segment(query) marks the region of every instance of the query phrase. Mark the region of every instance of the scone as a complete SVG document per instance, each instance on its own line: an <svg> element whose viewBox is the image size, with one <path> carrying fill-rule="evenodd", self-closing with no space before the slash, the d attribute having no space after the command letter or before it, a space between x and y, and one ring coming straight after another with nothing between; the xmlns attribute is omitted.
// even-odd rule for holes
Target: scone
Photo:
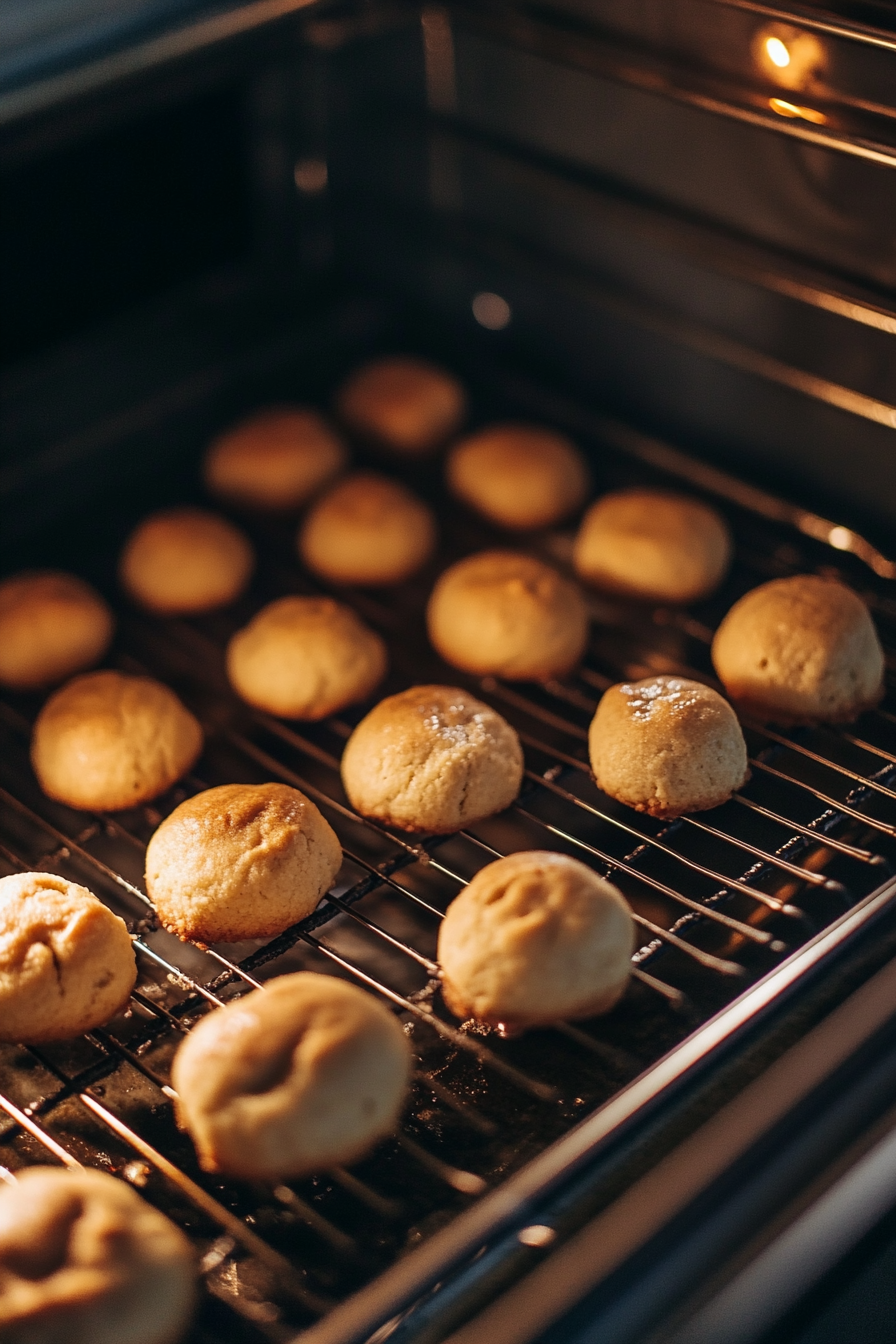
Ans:
<svg viewBox="0 0 896 1344"><path fill-rule="evenodd" d="M299 791L280 782L257 785L231 784L206 790L183 802L163 821L150 840L146 855L146 889L164 928L178 936L206 944L276 936L312 912L335 879L343 859L338 837L313 803Z"/></svg>
<svg viewBox="0 0 896 1344"><path fill-rule="evenodd" d="M384 699L359 723L346 745L341 766L344 787L352 805L363 815L407 831L429 833L449 833L505 809L517 796L522 779L523 755L517 734L499 714L467 692L453 687L428 685L415 687Z"/></svg>
<svg viewBox="0 0 896 1344"><path fill-rule="evenodd" d="M197 614L213 610L234 601L246 588L254 566L253 551L246 537L224 518L196 508L178 507L159 512L145 519L131 535L122 553L119 569L121 583L131 598L141 606L155 614L168 616Z"/></svg>
<svg viewBox="0 0 896 1344"><path fill-rule="evenodd" d="M203 464L203 479L210 492L228 501L258 509L287 510L299 508L347 464L348 454L344 444L320 414L307 407L274 406L257 411L221 435L210 445Z"/></svg>
<svg viewBox="0 0 896 1344"><path fill-rule="evenodd" d="M884 693L884 654L868 608L858 595L839 582L812 575L799 575L770 581L749 592L732 607L719 627L712 645L712 663L729 696L744 712L785 725L850 721L880 701Z"/></svg>
<svg viewBox="0 0 896 1344"><path fill-rule="evenodd" d="M409 1083L411 1056L407 1038L394 1015L365 991L330 976L301 972L281 977L204 1018L180 1045L172 1070L179 1124L191 1134L203 1169L253 1180L269 1180L301 1176L355 1160L395 1128Z"/></svg>
<svg viewBox="0 0 896 1344"><path fill-rule="evenodd" d="M355 431L407 456L423 455L435 449L458 429L466 415L466 395L459 381L445 370L422 359L407 357L387 357L365 364L347 379L337 394L336 404L339 415Z"/></svg>
<svg viewBox="0 0 896 1344"><path fill-rule="evenodd" d="M334 583L367 586L389 585L401 582L417 571L433 553L436 540L435 518L429 507L398 482L371 472L357 472L338 483L312 507L297 535L299 555L311 571Z"/></svg>
<svg viewBox="0 0 896 1344"><path fill-rule="evenodd" d="M438 959L441 967L443 996L450 1010L461 1018L475 1018L512 1031L546 1024L565 1018L582 1018L609 1011L626 989L635 942L634 926L629 907L617 888L580 862L560 853L524 850L482 868L449 907L439 932Z"/></svg>
<svg viewBox="0 0 896 1344"><path fill-rule="evenodd" d="M605 793L637 810L659 818L672 818L687 812L710 809L726 801L748 778L747 749L737 718L731 706L716 691L698 682L671 676L657 676L636 682L616 684L603 694L589 730L590 759L596 782Z"/></svg>
<svg viewBox="0 0 896 1344"><path fill-rule="evenodd" d="M19 1171L15 1184L0 1187L0 1338L7 1344L177 1344L186 1329L194 1306L196 1268L194 1251L184 1234L123 1181L100 1171L38 1166Z"/></svg>
<svg viewBox="0 0 896 1344"><path fill-rule="evenodd" d="M43 707L34 725L31 748L32 766L46 795L76 808L104 811L130 808L152 800L174 784L195 762L202 751L203 735L200 725L169 688L150 678L102 670L77 677L55 692Z"/></svg>
<svg viewBox="0 0 896 1344"><path fill-rule="evenodd" d="M226 655L228 677L235 690L247 703L280 717L317 721L370 695L387 671L387 655L384 641L361 621L351 609L328 598L288 596L270 603L230 640Z"/></svg>
<svg viewBox="0 0 896 1344"><path fill-rule="evenodd" d="M18 690L34 689L52 684L87 668L100 660L111 642L114 626L112 613L101 597L83 580L63 572L50 571L18 574L0 583L0 683Z"/></svg>
<svg viewBox="0 0 896 1344"><path fill-rule="evenodd" d="M517 552L497 550L484 552L463 559L443 573L434 587L427 609L427 627L432 644L445 661L465 671L481 675L493 674L512 680L545 680L568 673L580 660L587 644L589 619L586 604L577 587L541 561Z"/></svg>
<svg viewBox="0 0 896 1344"><path fill-rule="evenodd" d="M573 560L579 576L609 592L638 600L673 603L689 603L708 596L722 581L730 564L733 543L725 521L714 509L696 499L656 490L630 489L607 494L595 502L585 514L576 539Z"/></svg>
<svg viewBox="0 0 896 1344"><path fill-rule="evenodd" d="M0 878L0 1040L31 1044L74 1037L105 1023L126 1004L137 976L135 955L126 924L87 889L50 873L32 872Z"/></svg>
<svg viewBox="0 0 896 1344"><path fill-rule="evenodd" d="M458 442L451 450L446 463L446 478L452 492L475 510L503 528L524 530L552 526L579 508L587 499L590 483L588 468L580 451L565 436L546 428L521 424L499 424L487 428Z"/></svg>

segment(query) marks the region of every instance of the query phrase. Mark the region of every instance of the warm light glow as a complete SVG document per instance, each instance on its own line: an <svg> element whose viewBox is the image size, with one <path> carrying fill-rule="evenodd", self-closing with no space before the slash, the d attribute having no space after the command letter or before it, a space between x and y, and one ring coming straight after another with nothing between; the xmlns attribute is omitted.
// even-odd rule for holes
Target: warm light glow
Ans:
<svg viewBox="0 0 896 1344"><path fill-rule="evenodd" d="M853 539L853 533L848 529L842 526L834 526L830 531L828 535L828 541L831 546L839 550L850 550Z"/></svg>
<svg viewBox="0 0 896 1344"><path fill-rule="evenodd" d="M794 104L779 98L770 98L769 103L770 108L779 115L792 119L799 118L820 125L826 124L827 118L824 114L814 109Z"/></svg>
<svg viewBox="0 0 896 1344"><path fill-rule="evenodd" d="M495 331L502 330L510 323L512 315L510 306L504 298L494 292L480 292L473 298L471 306L475 320L484 328Z"/></svg>
<svg viewBox="0 0 896 1344"><path fill-rule="evenodd" d="M766 52L769 58L776 67L781 68L785 68L790 64L791 58L790 53L786 45L778 37L769 37L766 41L765 46Z"/></svg>

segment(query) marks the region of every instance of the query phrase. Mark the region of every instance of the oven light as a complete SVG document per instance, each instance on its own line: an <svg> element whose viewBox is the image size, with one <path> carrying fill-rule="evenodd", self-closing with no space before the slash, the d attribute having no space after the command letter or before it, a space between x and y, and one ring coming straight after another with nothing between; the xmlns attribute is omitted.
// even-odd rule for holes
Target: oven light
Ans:
<svg viewBox="0 0 896 1344"><path fill-rule="evenodd" d="M774 97L769 99L769 105L774 112L781 116L793 119L796 118L806 120L815 124L822 125L827 124L827 117L821 112L814 109L794 104L779 98Z"/></svg>
<svg viewBox="0 0 896 1344"><path fill-rule="evenodd" d="M827 538L828 543L834 548L840 550L850 550L853 540L853 533L845 527L841 526L835 526L830 529Z"/></svg>
<svg viewBox="0 0 896 1344"><path fill-rule="evenodd" d="M505 329L511 321L512 313L510 306L505 299L496 293L486 291L475 294L471 304L473 315L479 325L489 330L497 331Z"/></svg>
<svg viewBox="0 0 896 1344"><path fill-rule="evenodd" d="M774 65L779 68L785 68L790 64L791 58L790 53L786 45L778 37L769 37L766 41L765 46L767 55Z"/></svg>

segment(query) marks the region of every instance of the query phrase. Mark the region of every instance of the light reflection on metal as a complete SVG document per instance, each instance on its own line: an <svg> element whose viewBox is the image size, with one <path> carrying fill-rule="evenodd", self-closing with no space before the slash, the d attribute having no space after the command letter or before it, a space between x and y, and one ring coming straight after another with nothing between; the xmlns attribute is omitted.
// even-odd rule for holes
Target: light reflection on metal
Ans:
<svg viewBox="0 0 896 1344"><path fill-rule="evenodd" d="M512 310L506 300L496 293L485 291L475 295L471 304L473 315L479 325L489 330L498 331L505 329L510 323L512 316Z"/></svg>
<svg viewBox="0 0 896 1344"><path fill-rule="evenodd" d="M802 119L818 125L826 125L827 117L818 110L794 104L776 97L771 97L768 104L774 112L783 117Z"/></svg>
<svg viewBox="0 0 896 1344"><path fill-rule="evenodd" d="M823 82L822 78L827 61L825 44L814 34L796 26L774 23L762 27L756 33L752 42L753 60L764 76L774 84L793 90L812 92L818 90Z"/></svg>

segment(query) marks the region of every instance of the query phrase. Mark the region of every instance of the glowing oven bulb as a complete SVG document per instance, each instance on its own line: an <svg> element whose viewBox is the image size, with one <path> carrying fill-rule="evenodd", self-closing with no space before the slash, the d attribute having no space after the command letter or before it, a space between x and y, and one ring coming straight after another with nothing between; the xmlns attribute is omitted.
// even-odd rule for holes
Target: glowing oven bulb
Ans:
<svg viewBox="0 0 896 1344"><path fill-rule="evenodd" d="M786 45L777 37L769 37L765 43L766 52L768 57L775 66L782 69L787 67L790 63L791 59L790 53Z"/></svg>

